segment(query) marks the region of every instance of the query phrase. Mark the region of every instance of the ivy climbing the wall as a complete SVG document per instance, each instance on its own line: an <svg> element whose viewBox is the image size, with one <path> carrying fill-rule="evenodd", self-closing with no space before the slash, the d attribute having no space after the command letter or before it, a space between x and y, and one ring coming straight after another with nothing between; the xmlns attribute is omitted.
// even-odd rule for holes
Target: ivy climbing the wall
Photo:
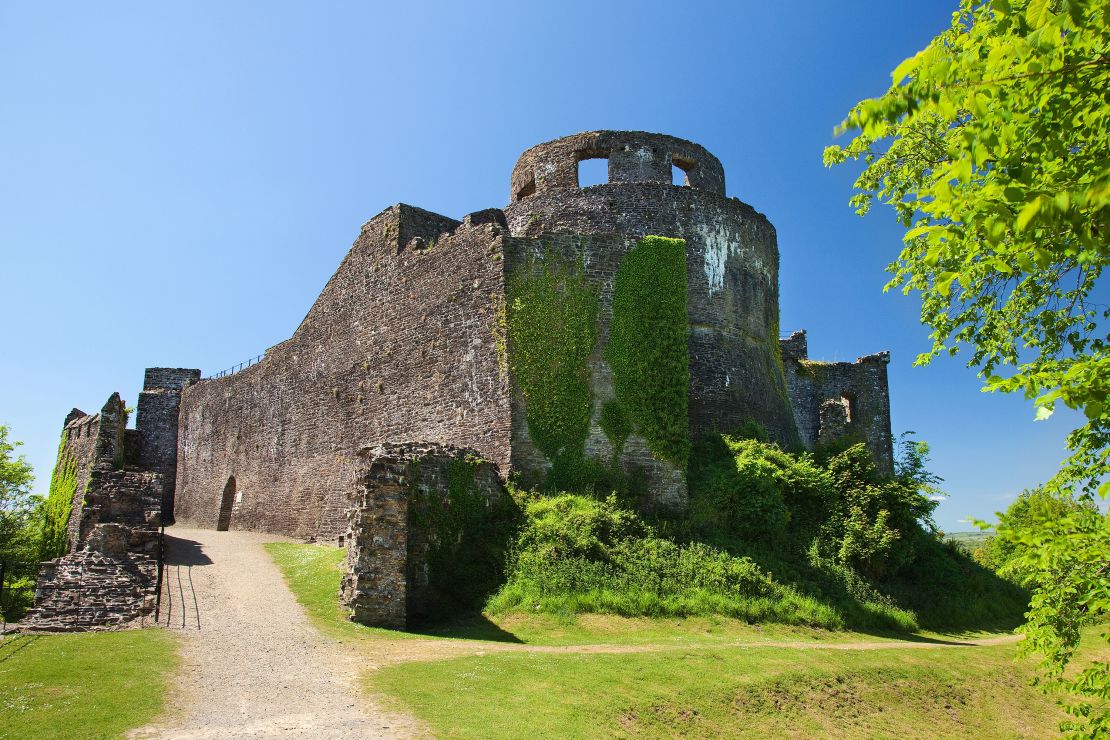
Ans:
<svg viewBox="0 0 1110 740"><path fill-rule="evenodd" d="M688 415L689 367L687 340L687 288L685 244L684 240L646 236L625 256L615 276L610 337L605 356L613 371L616 399L635 431L641 435L654 455L681 468L686 468L690 450ZM616 449L618 440L606 429Z"/></svg>
<svg viewBox="0 0 1110 740"><path fill-rule="evenodd" d="M428 551L426 557L429 601L425 606L429 616L450 613L453 609L478 607L504 580L505 555L519 516L516 504L508 494L492 500L477 483L476 474L483 461L472 455L453 458L447 467L446 496L440 493L440 481L433 479L418 483L423 478L418 463L412 466L414 485L410 501L410 515L414 530L427 536Z"/></svg>
<svg viewBox="0 0 1110 740"><path fill-rule="evenodd" d="M598 292L586 280L582 263L562 260L550 252L543 260L537 260L517 273L508 283L508 331L510 339L510 367L526 403L526 421L531 439L543 454L556 463L578 461L583 455L583 448L588 435L593 404L588 363L597 338Z"/></svg>
<svg viewBox="0 0 1110 740"><path fill-rule="evenodd" d="M48 496L44 505L44 514L40 556L40 560L48 560L64 555L68 548L67 528L71 512L74 494L77 486L77 461L67 449L67 432L63 431L56 464L52 476Z"/></svg>

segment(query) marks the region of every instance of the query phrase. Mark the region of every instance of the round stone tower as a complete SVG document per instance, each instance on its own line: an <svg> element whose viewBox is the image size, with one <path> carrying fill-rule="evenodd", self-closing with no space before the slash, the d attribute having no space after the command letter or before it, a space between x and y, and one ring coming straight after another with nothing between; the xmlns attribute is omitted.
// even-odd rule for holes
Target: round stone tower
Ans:
<svg viewBox="0 0 1110 740"><path fill-rule="evenodd" d="M562 138L529 148L518 160L511 177L511 203L504 210L512 236L535 237L545 233L614 234L630 239L653 235L686 240L690 375L689 418L691 435L714 430L732 432L751 420L762 424L773 439L789 447L800 444L786 388L779 346L778 255L775 229L763 215L736 199L726 197L723 167L715 157L698 144L669 136L642 132L595 131ZM578 164L587 159L608 159L608 184L579 187Z"/></svg>

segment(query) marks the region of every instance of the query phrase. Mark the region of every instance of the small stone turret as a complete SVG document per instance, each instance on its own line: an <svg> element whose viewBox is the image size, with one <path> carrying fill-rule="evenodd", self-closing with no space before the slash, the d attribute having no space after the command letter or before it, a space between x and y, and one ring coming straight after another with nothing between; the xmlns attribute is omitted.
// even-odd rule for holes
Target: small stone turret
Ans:
<svg viewBox="0 0 1110 740"><path fill-rule="evenodd" d="M172 524L175 499L177 460L179 412L181 393L185 387L200 380L200 371L196 369L172 368L146 368L143 391L139 395L136 422L139 440L138 464L145 469L161 474L164 484L162 508L167 522Z"/></svg>

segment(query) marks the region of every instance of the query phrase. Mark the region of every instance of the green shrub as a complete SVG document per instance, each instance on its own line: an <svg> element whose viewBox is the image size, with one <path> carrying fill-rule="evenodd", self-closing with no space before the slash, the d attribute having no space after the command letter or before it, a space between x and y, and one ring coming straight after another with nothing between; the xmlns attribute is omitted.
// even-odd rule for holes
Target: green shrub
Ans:
<svg viewBox="0 0 1110 740"><path fill-rule="evenodd" d="M660 537L634 513L620 508L614 499L603 501L578 495L564 494L558 496L533 498L525 504L525 520L513 550L508 581L486 606L494 613L514 609L539 610L557 613L604 612L630 616L683 616L717 614L752 620L816 625L833 628L845 625L839 612L776 582L750 559L736 557L701 542L680 544Z"/></svg>
<svg viewBox="0 0 1110 740"><path fill-rule="evenodd" d="M468 457L452 459L448 469L448 485L445 499L437 492L415 488L410 503L410 515L416 530L430 533L426 559L429 602L426 606L427 613L419 616L434 618L457 609L478 608L498 587L505 578L505 558L519 519L519 509L510 495L504 495L492 502L475 484L474 473L481 460Z"/></svg>
<svg viewBox="0 0 1110 740"><path fill-rule="evenodd" d="M616 494L600 500L605 489L588 488L595 496L523 494L522 522L508 558L506 582L487 603L488 611L537 610L558 614L604 612L630 616L681 616L718 614L756 621L895 630L996 628L1016 624L1029 596L938 539L929 518L935 504L924 495L933 478L922 477L922 466L898 478L880 475L864 445L851 445L820 464L814 455L786 453L773 444L736 436L708 435L695 443L688 470L689 514L647 522Z"/></svg>

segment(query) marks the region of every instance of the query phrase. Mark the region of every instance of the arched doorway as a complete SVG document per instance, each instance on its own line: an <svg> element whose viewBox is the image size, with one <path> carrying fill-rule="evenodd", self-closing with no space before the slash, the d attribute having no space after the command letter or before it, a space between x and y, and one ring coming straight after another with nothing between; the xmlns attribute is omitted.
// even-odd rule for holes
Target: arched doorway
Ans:
<svg viewBox="0 0 1110 740"><path fill-rule="evenodd" d="M229 530L236 491L236 482L233 476L228 479L223 492L217 527L217 531L225 531Z"/></svg>

